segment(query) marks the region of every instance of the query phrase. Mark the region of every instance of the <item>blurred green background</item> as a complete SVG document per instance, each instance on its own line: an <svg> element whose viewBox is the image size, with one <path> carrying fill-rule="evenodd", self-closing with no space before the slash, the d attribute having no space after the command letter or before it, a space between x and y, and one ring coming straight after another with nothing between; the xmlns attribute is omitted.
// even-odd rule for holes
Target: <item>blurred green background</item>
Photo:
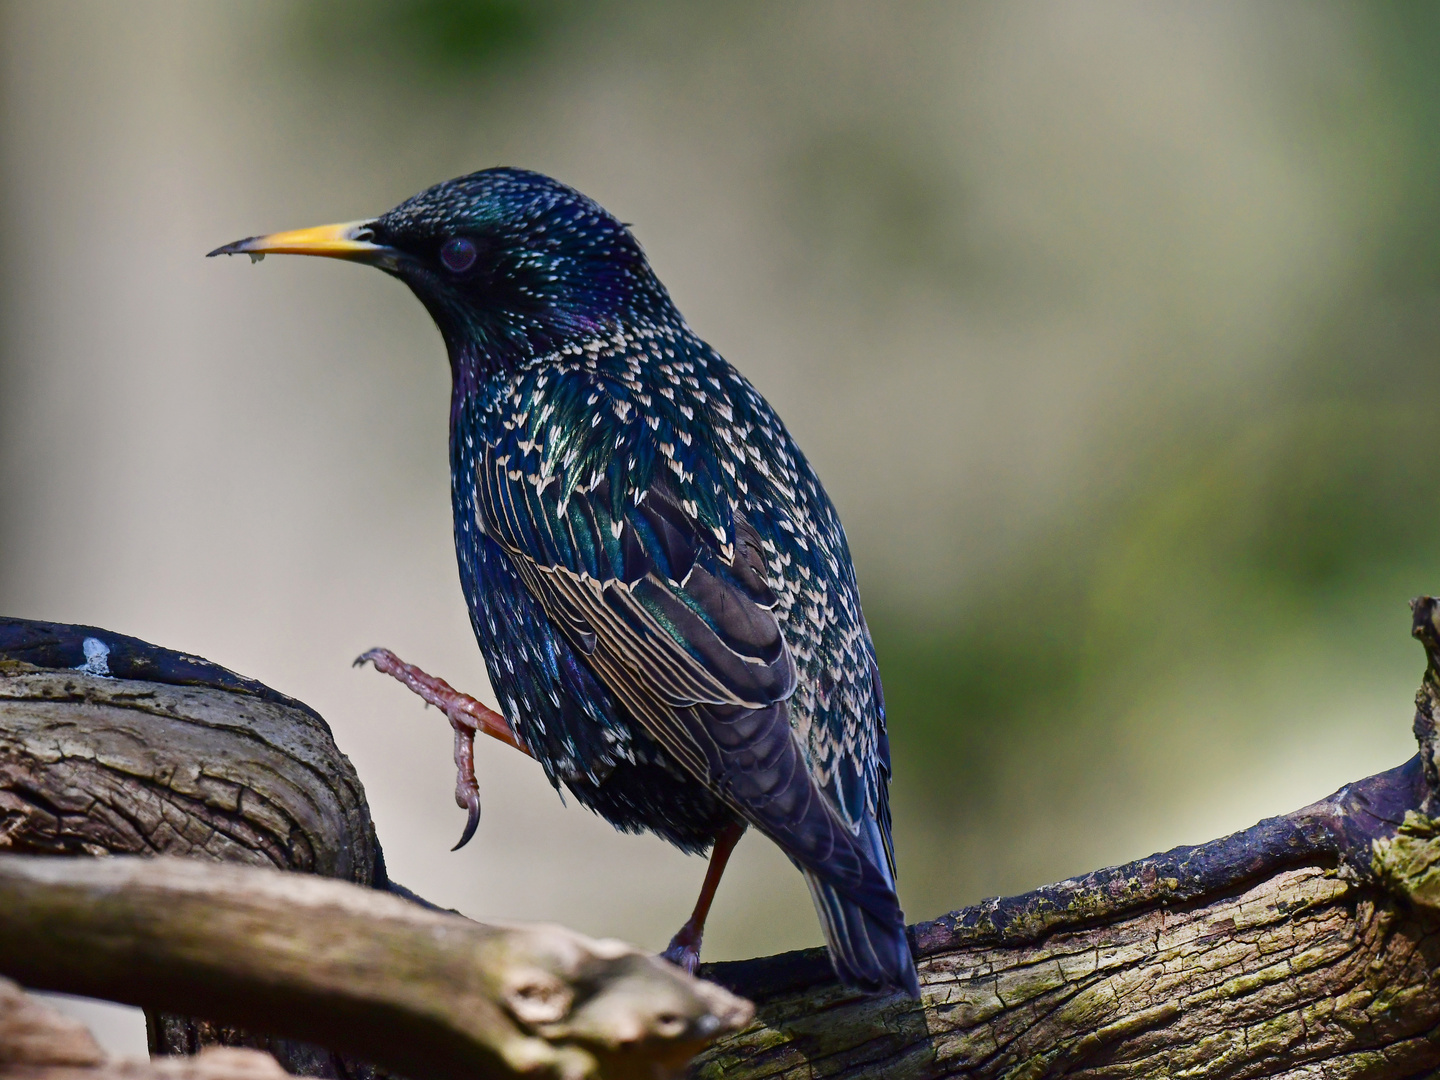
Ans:
<svg viewBox="0 0 1440 1080"><path fill-rule="evenodd" d="M1440 364L1440 10L1430 5L724 3L420 0L359 3L1 3L4 262L0 264L0 610L102 625L210 656L311 702L329 718L366 782L395 877L474 916L545 917L659 947L687 913L702 865L559 805L536 769L493 750L481 764L487 811L476 843L457 856L445 725L348 659L380 643L468 688L485 689L452 566L444 441L447 377L439 340L408 293L377 274L302 260L205 264L206 249L258 231L367 216L440 179L497 163L540 168L582 188L633 225L692 326L758 383L805 446L846 521L890 702L902 895L912 919L1242 827L1405 759L1421 654L1408 638L1408 598L1440 587ZM706 951L716 959L819 942L801 880L767 844L750 838L722 891Z"/></svg>

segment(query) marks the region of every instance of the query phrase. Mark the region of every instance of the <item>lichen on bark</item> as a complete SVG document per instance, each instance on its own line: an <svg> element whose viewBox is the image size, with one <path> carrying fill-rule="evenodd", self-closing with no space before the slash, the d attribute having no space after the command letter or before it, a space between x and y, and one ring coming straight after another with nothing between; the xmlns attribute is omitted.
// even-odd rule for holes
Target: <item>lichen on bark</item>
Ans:
<svg viewBox="0 0 1440 1080"><path fill-rule="evenodd" d="M1409 811L1393 836L1376 838L1373 845L1372 867L1379 881L1392 892L1423 908L1440 912L1440 822L1417 811Z"/></svg>

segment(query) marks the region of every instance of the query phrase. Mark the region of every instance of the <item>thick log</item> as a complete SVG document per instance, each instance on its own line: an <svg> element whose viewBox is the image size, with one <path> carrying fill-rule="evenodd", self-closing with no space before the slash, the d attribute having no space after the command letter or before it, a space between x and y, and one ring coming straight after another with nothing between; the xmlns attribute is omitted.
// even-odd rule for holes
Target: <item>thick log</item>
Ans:
<svg viewBox="0 0 1440 1080"><path fill-rule="evenodd" d="M1298 813L1196 849L1183 849L1019 897L989 902L913 928L923 991L922 1003L864 1001L845 995L818 968L822 956L797 954L701 971L757 1001L756 1024L703 1054L692 1070L699 1077L1122 1077L1408 1077L1440 1067L1440 918L1422 889L1440 855L1433 828L1412 815L1410 827L1384 823L1379 836L1342 851L1307 832L1316 821L1356 809L1356 790L1401 788L1420 771L1416 761Z"/></svg>
<svg viewBox="0 0 1440 1080"><path fill-rule="evenodd" d="M1415 605L1415 631L1430 658L1414 721L1422 752L1403 766L1348 786L1319 803L1208 844L1182 848L1015 897L993 900L911 928L924 990L922 1002L859 999L839 989L820 950L707 967L701 973L757 1002L756 1022L705 1051L691 1068L701 1077L1039 1077L1079 1075L1102 1077L1409 1077L1440 1070L1440 989L1434 973L1440 958L1440 825L1430 817L1440 809L1440 620L1434 600ZM0 696L0 733L5 725L5 703Z"/></svg>
<svg viewBox="0 0 1440 1080"><path fill-rule="evenodd" d="M308 707L221 667L100 629L0 618L0 845L20 854L170 854L316 873L365 885L384 884L384 870L362 785L324 720Z"/></svg>

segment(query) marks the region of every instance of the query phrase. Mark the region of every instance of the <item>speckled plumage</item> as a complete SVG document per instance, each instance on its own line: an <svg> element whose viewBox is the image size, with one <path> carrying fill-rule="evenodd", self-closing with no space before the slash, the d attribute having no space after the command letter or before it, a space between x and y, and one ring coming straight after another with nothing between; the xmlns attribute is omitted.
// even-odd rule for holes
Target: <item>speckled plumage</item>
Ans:
<svg viewBox="0 0 1440 1080"><path fill-rule="evenodd" d="M598 771L652 752L601 686L567 681L547 641L556 633L540 609L509 603L502 611L494 598L528 595L509 555L490 559L476 475L487 466L501 473L528 514L547 525L516 547L550 565L578 569L599 581L616 575L624 557L584 549L560 523L582 497L609 522L624 521L658 485L723 563L733 561L738 514L756 531L777 618L797 672L788 714L814 774L851 826L883 811L887 757L878 677L841 526L816 477L771 409L749 382L682 326L636 326L568 346L520 371L494 377L484 393L456 400L452 449L457 549L483 649L499 663L492 680L508 717L514 717L555 781L593 785ZM642 822L690 850L708 847L709 835L667 834L664 826ZM569 722L557 700L577 699L591 706L583 723ZM655 807L647 818L664 820L668 807Z"/></svg>
<svg viewBox="0 0 1440 1080"><path fill-rule="evenodd" d="M440 184L366 224L365 236L387 255L372 260L408 283L432 314L447 343L453 376L450 436L456 548L471 620L505 719L555 783L623 830L652 830L689 852L703 851L738 817L779 844L807 877L839 977L866 991L916 990L916 977L895 892L887 790L890 768L881 685L843 529L808 461L760 392L687 326L627 229L587 197L536 173L496 168ZM443 254L458 237L477 255L461 272Z"/></svg>

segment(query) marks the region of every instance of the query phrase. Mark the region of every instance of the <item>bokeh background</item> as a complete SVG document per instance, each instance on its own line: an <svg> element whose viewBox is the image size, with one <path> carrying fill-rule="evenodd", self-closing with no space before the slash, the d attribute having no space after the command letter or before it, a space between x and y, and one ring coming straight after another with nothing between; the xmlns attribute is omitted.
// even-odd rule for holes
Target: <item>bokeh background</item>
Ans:
<svg viewBox="0 0 1440 1080"><path fill-rule="evenodd" d="M401 688L349 660L378 643L483 696L489 695L453 569L445 451L448 375L439 338L405 288L372 270L314 260L204 261L210 247L260 231L368 216L438 180L497 163L539 168L578 186L631 223L691 324L766 392L808 452L846 521L890 701L901 896L912 919L1246 826L1405 759L1420 652L1408 639L1408 597L1440 588L1440 10L1426 4L952 4L473 0L229 3L2 0L0 31L0 611L98 625L207 656L308 702L325 714L364 779L393 875L425 896L480 918L543 918L659 948L688 913L704 864L561 804L534 765L494 745L479 755L485 815L475 842L457 854L448 727ZM767 842L743 842L706 936L706 956L722 959L820 942L802 880Z"/></svg>

